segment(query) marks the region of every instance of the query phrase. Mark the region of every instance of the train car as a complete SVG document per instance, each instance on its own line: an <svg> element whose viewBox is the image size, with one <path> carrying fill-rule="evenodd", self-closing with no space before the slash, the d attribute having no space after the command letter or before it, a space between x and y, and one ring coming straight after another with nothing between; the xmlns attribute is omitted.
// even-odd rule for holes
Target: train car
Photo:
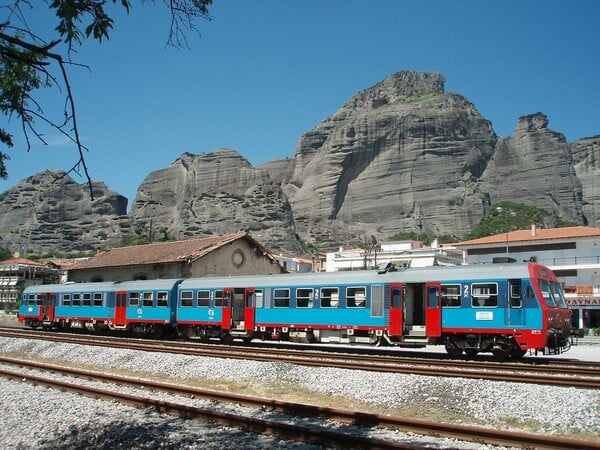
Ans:
<svg viewBox="0 0 600 450"><path fill-rule="evenodd" d="M534 263L523 264L434 267L381 272L371 271L189 279L180 284L177 311L177 325L182 335L204 338L217 337L225 341L237 338L281 339L302 342L328 342L423 347L429 344L444 345L450 355L456 357L463 353L472 356L480 352L492 352L497 358L522 357L528 349L558 354L569 347L570 315L557 279L549 269Z"/></svg>
<svg viewBox="0 0 600 450"><path fill-rule="evenodd" d="M528 350L558 353L567 350L570 342L571 314L557 279L552 271L538 263L456 266L372 271L194 278L182 280L155 280L114 283L92 283L35 286L26 289L18 319L28 326L59 327L78 326L94 329L105 328L129 330L141 335L159 336L173 328L181 336L205 340L216 338L226 342L236 339L286 340L309 343L315 342L423 347L430 344L443 345L451 356L474 355L481 352L492 352L497 358L520 357Z"/></svg>
<svg viewBox="0 0 600 450"><path fill-rule="evenodd" d="M159 336L167 329L171 329L175 320L175 304L177 296L177 286L181 280L143 280L145 281L77 283L32 286L25 289L19 312L19 321L26 326L49 328L83 328L95 331L104 329L127 330L139 335L148 334Z"/></svg>
<svg viewBox="0 0 600 450"><path fill-rule="evenodd" d="M427 318L424 332L430 344L443 344L450 356L460 356L463 352L471 356L481 352L490 352L500 359L523 356L528 349L547 353L559 353L568 350L570 344L571 312L568 308L561 287L554 273L546 267L535 263L522 264L486 265L469 265L457 267L439 267L407 270L404 274L407 281L403 281L403 319L405 333L408 324L421 321L420 310L424 308L431 315L432 308L439 309L440 319ZM415 300L413 287L432 280L439 284L440 294L438 299L427 293L423 303L418 292Z"/></svg>

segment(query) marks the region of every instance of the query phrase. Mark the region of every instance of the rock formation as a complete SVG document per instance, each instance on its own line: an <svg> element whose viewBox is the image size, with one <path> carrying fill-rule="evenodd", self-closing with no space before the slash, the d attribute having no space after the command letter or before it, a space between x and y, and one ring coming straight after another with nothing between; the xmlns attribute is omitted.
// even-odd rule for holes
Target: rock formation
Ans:
<svg viewBox="0 0 600 450"><path fill-rule="evenodd" d="M127 215L127 199L108 189L104 183L96 182L92 184L94 200L90 198L89 185L80 185L62 171L49 170L23 180L9 190L0 195L0 233L2 246L20 252L50 253L56 255L93 251L114 247L122 244L123 235L129 232L130 221Z"/></svg>
<svg viewBox="0 0 600 450"><path fill-rule="evenodd" d="M579 223L600 226L600 187L595 188L600 142L597 136L568 144L562 134L549 130L547 117L542 112L521 117L511 137L498 138L491 125L465 97L444 91L445 78L440 74L404 71L393 75L350 98L339 110L300 137L293 159L278 159L255 168L235 150L225 149L198 155L185 153L166 168L150 173L139 188L128 219L125 215L126 200L97 182L94 186L96 200L91 202L85 186L76 185L68 176L56 180L48 174L40 174L25 180L0 196L0 245L9 248L27 246L31 251L64 253L80 250L100 249L120 244L123 234L131 234L130 223L147 225L158 236L176 239L248 231L270 251L301 255L304 243L310 243L320 250L356 245L361 238L372 235L383 241L395 233L410 231L462 237L478 223L492 203L506 199L547 209Z"/></svg>
<svg viewBox="0 0 600 450"><path fill-rule="evenodd" d="M236 232L242 230L250 232L254 238L273 251L301 252L302 248L295 234L290 207L279 185L272 180L266 170L252 167L249 162L238 153L229 149L220 149L214 152L200 155L184 154L168 167L149 174L140 187L132 206L131 215L135 221L151 222L154 229L163 228L167 230L167 234L175 238L194 237ZM285 179L284 171L273 171L280 174L280 182Z"/></svg>

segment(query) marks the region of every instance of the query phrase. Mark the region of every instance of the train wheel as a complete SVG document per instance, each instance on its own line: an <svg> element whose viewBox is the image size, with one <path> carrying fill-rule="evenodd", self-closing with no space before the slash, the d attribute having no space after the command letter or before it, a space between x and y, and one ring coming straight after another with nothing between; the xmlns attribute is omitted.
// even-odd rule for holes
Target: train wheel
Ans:
<svg viewBox="0 0 600 450"><path fill-rule="evenodd" d="M452 342L446 342L445 347L446 351L449 356L453 358L457 358L460 357L463 351L462 348L461 348L454 343Z"/></svg>
<svg viewBox="0 0 600 450"><path fill-rule="evenodd" d="M224 344L231 344L233 341L233 337L229 334L223 334L221 337L221 342Z"/></svg>
<svg viewBox="0 0 600 450"><path fill-rule="evenodd" d="M465 349L465 353L467 357L473 358L474 357L478 354L478 350L474 349Z"/></svg>
<svg viewBox="0 0 600 450"><path fill-rule="evenodd" d="M507 359L510 357L514 347L510 343L498 341L492 350L492 353L496 359L502 361Z"/></svg>
<svg viewBox="0 0 600 450"><path fill-rule="evenodd" d="M520 347L516 346L515 347L511 352L510 356L512 357L510 358L518 359L522 358L527 352L527 350L522 350Z"/></svg>

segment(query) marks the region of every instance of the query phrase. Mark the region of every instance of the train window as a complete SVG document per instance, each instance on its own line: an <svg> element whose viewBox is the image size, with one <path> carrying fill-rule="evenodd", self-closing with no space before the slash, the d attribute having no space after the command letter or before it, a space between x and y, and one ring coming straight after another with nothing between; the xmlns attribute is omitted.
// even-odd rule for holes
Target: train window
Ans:
<svg viewBox="0 0 600 450"><path fill-rule="evenodd" d="M40 306L43 304L44 294L38 294L36 297L36 303L39 307Z"/></svg>
<svg viewBox="0 0 600 450"><path fill-rule="evenodd" d="M103 305L103 294L101 293L94 293L93 296L93 306L98 306L98 307Z"/></svg>
<svg viewBox="0 0 600 450"><path fill-rule="evenodd" d="M83 306L91 306L91 293L84 293L83 296Z"/></svg>
<svg viewBox="0 0 600 450"><path fill-rule="evenodd" d="M528 285L530 286L527 286L527 298L531 299L535 298L535 294L532 286Z"/></svg>
<svg viewBox="0 0 600 450"><path fill-rule="evenodd" d="M180 306L183 307L191 307L193 304L193 292L191 291L182 291L180 294Z"/></svg>
<svg viewBox="0 0 600 450"><path fill-rule="evenodd" d="M219 290L218 290L214 292L214 297L215 307L221 307L223 306L224 292L225 291Z"/></svg>
<svg viewBox="0 0 600 450"><path fill-rule="evenodd" d="M161 292L157 292L157 306L160 307L167 307L168 305L168 292L164 291L159 291Z"/></svg>
<svg viewBox="0 0 600 450"><path fill-rule="evenodd" d="M522 308L521 289L521 284L520 280L510 280L509 283L510 307L515 308Z"/></svg>
<svg viewBox="0 0 600 450"><path fill-rule="evenodd" d="M208 307L210 303L210 291L208 290L201 290L197 291L197 306L200 307Z"/></svg>
<svg viewBox="0 0 600 450"><path fill-rule="evenodd" d="M562 290L558 282L552 282L551 285L553 294L556 301L558 307L562 308L566 308L568 307Z"/></svg>
<svg viewBox="0 0 600 450"><path fill-rule="evenodd" d="M296 290L296 306L300 308L312 308L314 299L314 288L300 288Z"/></svg>
<svg viewBox="0 0 600 450"><path fill-rule="evenodd" d="M72 299L72 305L75 306L81 306L81 294L77 293L74 293Z"/></svg>
<svg viewBox="0 0 600 450"><path fill-rule="evenodd" d="M273 294L273 303L274 307L289 307L290 303L290 289L274 289Z"/></svg>
<svg viewBox="0 0 600 450"><path fill-rule="evenodd" d="M461 295L461 284L451 285L441 285L441 291L442 307L460 307L462 298Z"/></svg>
<svg viewBox="0 0 600 450"><path fill-rule="evenodd" d="M347 307L351 307L362 308L366 306L366 287L346 287L346 295Z"/></svg>
<svg viewBox="0 0 600 450"><path fill-rule="evenodd" d="M70 306L71 304L71 294L65 293L66 294L62 294L62 305L65 306Z"/></svg>
<svg viewBox="0 0 600 450"><path fill-rule="evenodd" d="M144 292L143 295L143 306L148 307L152 307L153 305L153 293L151 292Z"/></svg>
<svg viewBox="0 0 600 450"><path fill-rule="evenodd" d="M545 302L548 307L556 307L556 303L552 293L551 288L549 284L546 280L541 279L540 278L539 283L543 298L544 298Z"/></svg>
<svg viewBox="0 0 600 450"><path fill-rule="evenodd" d="M439 308L439 290L437 286L428 286L427 291L428 291L427 306L427 307L432 308Z"/></svg>
<svg viewBox="0 0 600 450"><path fill-rule="evenodd" d="M129 306L137 306L139 305L140 295L138 292L130 292L129 295Z"/></svg>
<svg viewBox="0 0 600 450"><path fill-rule="evenodd" d="M339 288L321 288L320 293L321 307L326 307L337 308L339 304Z"/></svg>
<svg viewBox="0 0 600 450"><path fill-rule="evenodd" d="M477 284L473 284L471 289L472 293L472 307L498 307L498 287L496 283L479 283Z"/></svg>
<svg viewBox="0 0 600 450"><path fill-rule="evenodd" d="M35 305L35 294L29 294L27 298L27 304L31 305Z"/></svg>

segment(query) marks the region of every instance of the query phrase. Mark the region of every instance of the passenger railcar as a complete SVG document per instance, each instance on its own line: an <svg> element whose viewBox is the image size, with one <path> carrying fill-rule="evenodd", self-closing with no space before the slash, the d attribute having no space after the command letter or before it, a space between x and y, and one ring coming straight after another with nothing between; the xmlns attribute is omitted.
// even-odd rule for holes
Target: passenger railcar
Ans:
<svg viewBox="0 0 600 450"><path fill-rule="evenodd" d="M47 327L81 325L94 329L104 327L157 335L172 328L182 336L203 339L218 338L226 342L236 339L286 340L309 343L321 342L422 347L431 344L444 345L448 353L455 357L465 353L472 356L480 352L492 352L497 358L520 357L528 350L559 353L569 348L571 316L558 281L552 271L536 263L521 264L457 266L420 268L399 270L196 278L189 279L37 286L26 289L20 311L20 321L26 325Z"/></svg>
<svg viewBox="0 0 600 450"><path fill-rule="evenodd" d="M40 285L27 288L24 293L19 312L19 321L33 328L41 327L48 328L83 328L93 331L108 329L133 331L137 335L147 334L159 336L166 330L170 331L175 321L175 309L179 280L150 280L143 281L84 283L75 283L52 285Z"/></svg>

